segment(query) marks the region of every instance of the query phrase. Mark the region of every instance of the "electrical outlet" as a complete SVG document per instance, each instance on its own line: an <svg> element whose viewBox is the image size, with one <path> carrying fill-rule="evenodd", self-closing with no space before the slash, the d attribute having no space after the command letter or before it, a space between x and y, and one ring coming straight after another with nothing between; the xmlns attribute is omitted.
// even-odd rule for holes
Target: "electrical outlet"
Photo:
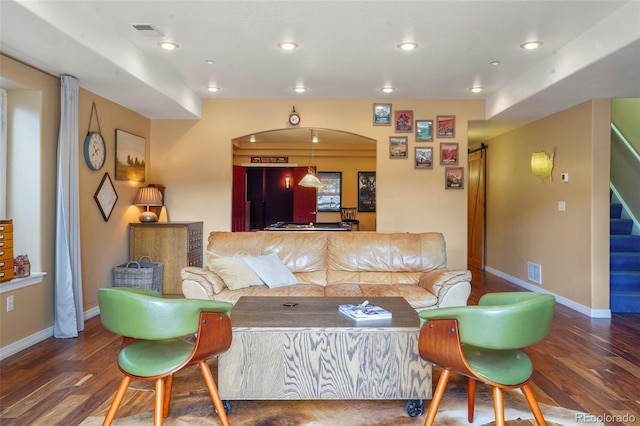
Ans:
<svg viewBox="0 0 640 426"><path fill-rule="evenodd" d="M13 311L14 309L14 297L15 296L11 295L7 297L7 304L6 311L9 312Z"/></svg>

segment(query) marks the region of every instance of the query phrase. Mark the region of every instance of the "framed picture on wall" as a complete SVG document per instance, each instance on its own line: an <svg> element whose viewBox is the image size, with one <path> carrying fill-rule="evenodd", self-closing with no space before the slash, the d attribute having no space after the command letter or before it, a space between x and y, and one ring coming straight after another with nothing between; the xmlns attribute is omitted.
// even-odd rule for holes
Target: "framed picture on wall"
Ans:
<svg viewBox="0 0 640 426"><path fill-rule="evenodd" d="M440 165L458 165L458 143L440 143Z"/></svg>
<svg viewBox="0 0 640 426"><path fill-rule="evenodd" d="M342 172L318 172L318 176L324 187L317 189L317 212L341 212L341 206Z"/></svg>
<svg viewBox="0 0 640 426"><path fill-rule="evenodd" d="M439 115L436 119L437 136L440 138L455 138L455 115Z"/></svg>
<svg viewBox="0 0 640 426"><path fill-rule="evenodd" d="M415 169L433 169L433 147L415 147Z"/></svg>
<svg viewBox="0 0 640 426"><path fill-rule="evenodd" d="M407 158L408 140L407 136L393 136L389 138L389 158L393 159L397 158L400 159Z"/></svg>
<svg viewBox="0 0 640 426"><path fill-rule="evenodd" d="M409 133L413 132L413 111L409 110L402 110L398 111L395 111L394 115L395 119L395 132L400 133Z"/></svg>
<svg viewBox="0 0 640 426"><path fill-rule="evenodd" d="M391 118L392 104L388 103L373 103L373 125L384 126L391 126Z"/></svg>
<svg viewBox="0 0 640 426"><path fill-rule="evenodd" d="M108 173L105 173L94 195L94 199L98 206L101 214L105 222L108 221L118 199L118 196L114 186Z"/></svg>
<svg viewBox="0 0 640 426"><path fill-rule="evenodd" d="M376 172L372 171L360 171L358 174L358 212L376 212Z"/></svg>
<svg viewBox="0 0 640 426"><path fill-rule="evenodd" d="M464 167L445 167L445 189L464 189Z"/></svg>
<svg viewBox="0 0 640 426"><path fill-rule="evenodd" d="M144 138L132 134L116 128L115 180L126 180L138 182L145 182L146 153L146 142Z"/></svg>
<svg viewBox="0 0 640 426"><path fill-rule="evenodd" d="M415 120L416 134L416 142L426 142L433 141L433 120Z"/></svg>

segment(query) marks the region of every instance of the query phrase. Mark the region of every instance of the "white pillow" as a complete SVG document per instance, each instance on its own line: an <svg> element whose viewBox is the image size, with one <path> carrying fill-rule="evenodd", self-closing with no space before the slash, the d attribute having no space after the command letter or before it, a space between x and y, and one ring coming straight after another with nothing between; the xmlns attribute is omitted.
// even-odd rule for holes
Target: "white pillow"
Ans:
<svg viewBox="0 0 640 426"><path fill-rule="evenodd" d="M214 272L221 277L224 282L229 289L235 290L252 286L263 285L263 281L260 278L246 263L242 261L242 257L224 257L215 255L211 253L207 252L207 263L209 268Z"/></svg>
<svg viewBox="0 0 640 426"><path fill-rule="evenodd" d="M274 253L270 255L260 256L248 256L242 257L243 261L253 270L268 287L273 288L297 284L298 282L296 278L293 274L281 261Z"/></svg>

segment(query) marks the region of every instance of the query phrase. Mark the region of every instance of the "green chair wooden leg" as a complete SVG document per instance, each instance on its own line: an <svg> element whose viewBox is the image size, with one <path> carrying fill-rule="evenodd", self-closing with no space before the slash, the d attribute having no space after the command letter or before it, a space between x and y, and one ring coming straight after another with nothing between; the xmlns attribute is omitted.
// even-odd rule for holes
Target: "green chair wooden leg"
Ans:
<svg viewBox="0 0 640 426"><path fill-rule="evenodd" d="M105 418L103 422L103 426L111 426L117 412L124 398L126 392L132 380L130 377L125 375L122 379L118 389L110 407Z"/></svg>
<svg viewBox="0 0 640 426"><path fill-rule="evenodd" d="M450 370L443 368L431 403L428 409L427 416L424 425L427 426L432 426L434 423L438 408L444 395L446 388L450 375Z"/></svg>
<svg viewBox="0 0 640 426"><path fill-rule="evenodd" d="M475 400L476 380L469 377L468 380L468 423L472 423L474 418L475 404Z"/></svg>

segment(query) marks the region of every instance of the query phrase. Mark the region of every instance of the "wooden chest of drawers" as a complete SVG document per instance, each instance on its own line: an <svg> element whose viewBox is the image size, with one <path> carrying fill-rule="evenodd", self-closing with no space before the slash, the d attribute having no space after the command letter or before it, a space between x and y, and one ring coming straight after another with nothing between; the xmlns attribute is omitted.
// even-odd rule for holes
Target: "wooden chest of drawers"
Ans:
<svg viewBox="0 0 640 426"><path fill-rule="evenodd" d="M12 279L14 275L13 241L13 227L12 220L0 220L0 282L8 281Z"/></svg>
<svg viewBox="0 0 640 426"><path fill-rule="evenodd" d="M186 266L194 266L203 267L203 222L170 222L168 223L130 223L130 260L137 260L143 256L150 256L154 262L163 262L163 294L182 295L182 281L180 277L181 269Z"/></svg>

